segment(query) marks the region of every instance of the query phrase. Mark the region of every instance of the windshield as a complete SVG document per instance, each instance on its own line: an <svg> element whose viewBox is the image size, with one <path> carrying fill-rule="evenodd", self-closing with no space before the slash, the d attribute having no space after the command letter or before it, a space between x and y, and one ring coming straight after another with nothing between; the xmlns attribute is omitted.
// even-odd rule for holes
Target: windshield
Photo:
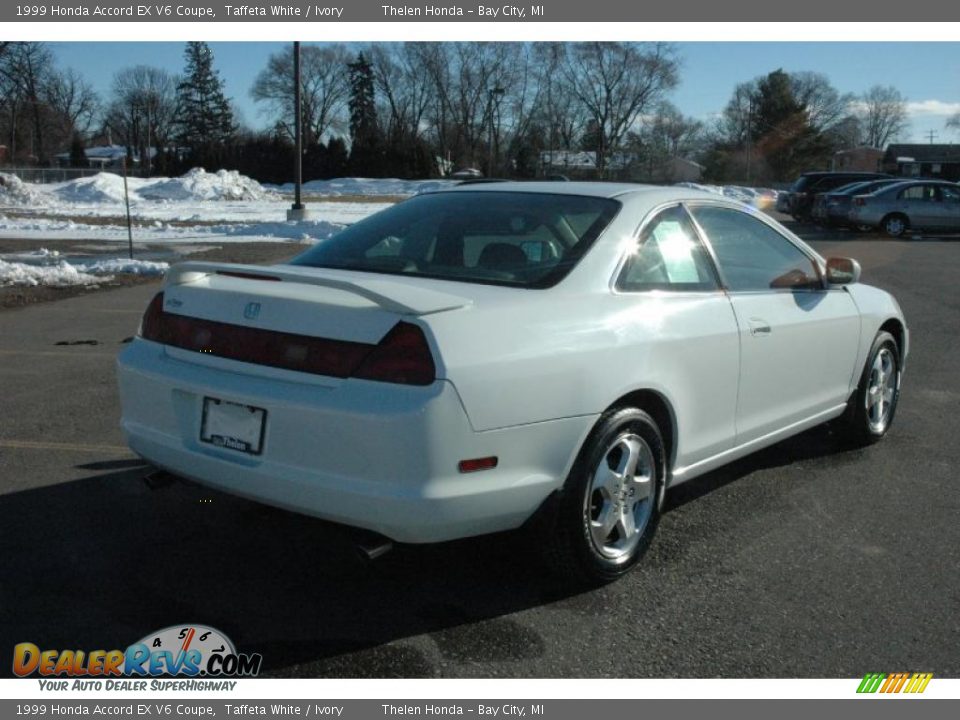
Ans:
<svg viewBox="0 0 960 720"><path fill-rule="evenodd" d="M567 275L617 213L621 203L605 198L519 192L463 192L430 193L412 198L357 223L295 258L290 264L533 288L551 287Z"/></svg>

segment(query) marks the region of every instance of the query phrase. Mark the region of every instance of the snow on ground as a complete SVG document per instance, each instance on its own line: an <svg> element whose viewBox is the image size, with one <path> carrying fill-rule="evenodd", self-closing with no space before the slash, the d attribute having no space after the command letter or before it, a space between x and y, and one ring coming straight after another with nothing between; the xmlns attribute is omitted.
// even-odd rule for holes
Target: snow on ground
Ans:
<svg viewBox="0 0 960 720"><path fill-rule="evenodd" d="M180 178L128 178L134 239L139 242L223 241L228 242L263 241L287 241L310 242L326 239L344 227L390 206L392 202L356 202L324 201L308 202L308 207L315 219L298 223L284 221L291 200L234 171L208 173L201 169L195 169ZM46 185L24 183L14 176L0 175L0 237L72 239L126 240L123 177L112 173L100 173L90 177ZM375 197L393 194L399 181L383 181L389 191L371 192ZM375 189L377 181L362 181L368 188Z"/></svg>
<svg viewBox="0 0 960 720"><path fill-rule="evenodd" d="M237 172L223 170L213 173L197 168L178 178L127 178L135 243L248 242L252 241L315 242L328 238L343 228L390 206L393 198L435 191L449 186L457 181L350 178L310 181L304 184L304 200L314 219L298 223L285 221L293 185L265 186ZM18 177L0 173L0 237L49 240L88 239L109 242L127 242L123 178L115 173L99 173L90 177L45 185L21 182ZM777 191L742 187L679 183L688 187L710 191L765 209L775 204ZM370 198L368 202L353 202L357 197Z"/></svg>
<svg viewBox="0 0 960 720"><path fill-rule="evenodd" d="M91 257L87 258L62 258L59 251L44 248L35 251L0 255L0 286L32 286L43 285L52 286L93 285L113 278L114 274L132 274L146 276L161 276L169 269L169 263L135 259Z"/></svg>

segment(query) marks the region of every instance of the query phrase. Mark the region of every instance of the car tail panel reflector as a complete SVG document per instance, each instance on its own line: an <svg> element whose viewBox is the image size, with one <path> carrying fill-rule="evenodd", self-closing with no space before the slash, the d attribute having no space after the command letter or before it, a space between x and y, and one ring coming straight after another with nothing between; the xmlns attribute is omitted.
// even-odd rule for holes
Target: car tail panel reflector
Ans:
<svg viewBox="0 0 960 720"><path fill-rule="evenodd" d="M355 377L364 379L403 384L428 385L435 380L435 369L431 353L420 327L400 321L376 344L337 340L237 325L169 313L163 311L163 293L158 293L150 303L142 321L140 334L144 339L182 349L249 363L314 374L343 378Z"/></svg>

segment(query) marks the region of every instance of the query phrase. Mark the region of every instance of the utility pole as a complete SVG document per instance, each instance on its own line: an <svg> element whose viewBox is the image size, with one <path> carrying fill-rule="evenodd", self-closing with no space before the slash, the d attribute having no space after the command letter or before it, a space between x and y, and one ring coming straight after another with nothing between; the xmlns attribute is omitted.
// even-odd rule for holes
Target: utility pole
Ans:
<svg viewBox="0 0 960 720"><path fill-rule="evenodd" d="M931 130L927 132L927 136L930 144L933 144L935 138L938 134L935 130Z"/></svg>
<svg viewBox="0 0 960 720"><path fill-rule="evenodd" d="M747 141L746 172L747 176L746 179L748 187L751 183L751 170L752 148L752 123L753 101L752 94L748 99L747 128Z"/></svg>

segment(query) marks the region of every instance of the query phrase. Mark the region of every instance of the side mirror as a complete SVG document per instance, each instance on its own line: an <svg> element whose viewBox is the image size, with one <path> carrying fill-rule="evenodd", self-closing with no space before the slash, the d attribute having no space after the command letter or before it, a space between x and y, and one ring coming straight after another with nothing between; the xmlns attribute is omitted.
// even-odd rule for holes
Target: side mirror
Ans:
<svg viewBox="0 0 960 720"><path fill-rule="evenodd" d="M829 284L834 285L843 285L858 283L861 275L861 268L859 263L855 260L851 258L839 257L829 257L826 262L826 278Z"/></svg>

